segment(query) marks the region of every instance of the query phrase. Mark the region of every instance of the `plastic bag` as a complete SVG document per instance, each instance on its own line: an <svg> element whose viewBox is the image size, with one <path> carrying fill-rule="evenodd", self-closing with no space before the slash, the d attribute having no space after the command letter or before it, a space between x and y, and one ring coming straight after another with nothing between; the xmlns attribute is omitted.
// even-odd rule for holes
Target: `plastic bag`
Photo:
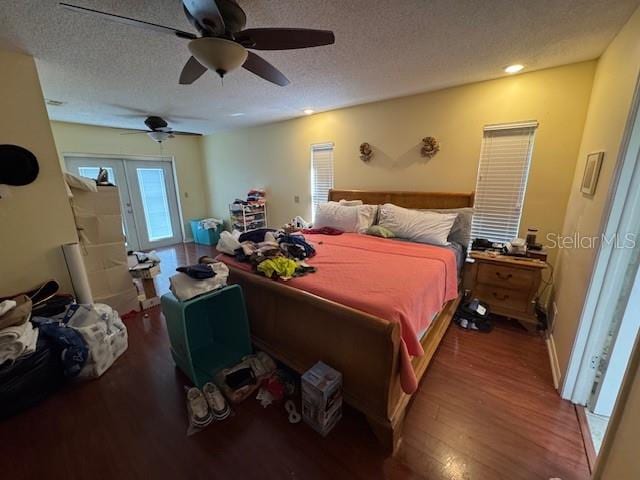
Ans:
<svg viewBox="0 0 640 480"><path fill-rule="evenodd" d="M216 249L221 252L229 255L233 255L236 249L240 248L241 244L238 240L238 237L231 233L227 231L220 232L220 238L216 246Z"/></svg>
<svg viewBox="0 0 640 480"><path fill-rule="evenodd" d="M70 307L66 315L67 325L78 331L86 342L89 349L89 359L78 376L82 378L96 378L102 375L128 347L128 337L126 327L120 318L117 312L107 305L101 304L93 304L89 305L75 305Z"/></svg>

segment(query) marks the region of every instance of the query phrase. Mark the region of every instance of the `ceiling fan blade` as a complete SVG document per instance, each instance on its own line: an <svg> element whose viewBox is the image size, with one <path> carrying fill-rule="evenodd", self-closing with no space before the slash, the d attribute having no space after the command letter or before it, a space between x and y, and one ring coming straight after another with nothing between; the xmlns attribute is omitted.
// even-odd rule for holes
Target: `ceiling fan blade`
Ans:
<svg viewBox="0 0 640 480"><path fill-rule="evenodd" d="M335 43L335 37L333 31L295 28L256 28L241 31L235 37L236 41L240 43L247 48L262 50L282 50L306 48L327 45Z"/></svg>
<svg viewBox="0 0 640 480"><path fill-rule="evenodd" d="M176 131L172 131L171 133L172 135L187 136L202 136L202 134L198 133L186 132Z"/></svg>
<svg viewBox="0 0 640 480"><path fill-rule="evenodd" d="M179 84L186 85L191 84L203 75L207 70L207 68L198 62L195 57L191 56L184 66L179 79Z"/></svg>
<svg viewBox="0 0 640 480"><path fill-rule="evenodd" d="M99 11L88 8L73 5L65 3L60 3L59 5L66 9L82 13L97 15L107 20L152 30L162 33L167 33L172 34L181 38L192 39L199 38L194 34L173 28L144 21L122 16Z"/></svg>
<svg viewBox="0 0 640 480"><path fill-rule="evenodd" d="M226 30L224 20L216 3L215 0L183 0L184 7L188 13L197 23L201 31L209 33L215 36L224 34Z"/></svg>
<svg viewBox="0 0 640 480"><path fill-rule="evenodd" d="M261 57L249 50L247 59L243 65L243 68L268 81L280 86L287 86L290 82L279 70Z"/></svg>
<svg viewBox="0 0 640 480"><path fill-rule="evenodd" d="M145 130L141 130L139 131L133 131L120 133L120 135L128 135L148 133L150 132Z"/></svg>

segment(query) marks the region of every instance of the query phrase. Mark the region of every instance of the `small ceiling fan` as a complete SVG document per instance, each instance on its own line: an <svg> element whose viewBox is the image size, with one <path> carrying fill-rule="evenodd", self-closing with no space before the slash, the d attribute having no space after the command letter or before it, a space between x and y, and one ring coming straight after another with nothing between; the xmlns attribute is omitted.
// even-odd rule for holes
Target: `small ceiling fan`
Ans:
<svg viewBox="0 0 640 480"><path fill-rule="evenodd" d="M180 84L191 84L203 75L207 69L213 70L222 78L230 71L242 67L260 77L279 86L285 86L290 83L286 76L263 58L249 50L278 50L299 49L333 44L335 40L333 31L296 28L257 28L243 30L246 24L246 14L235 0L182 0L184 12L190 22L198 31L200 36L181 30L131 18L64 3L59 3L62 7L79 12L99 15L108 20L144 28L190 40L188 46L191 56L182 70L179 81Z"/></svg>
<svg viewBox="0 0 640 480"><path fill-rule="evenodd" d="M169 138L173 138L177 135L197 136L201 136L201 134L175 131L169 127L168 122L164 119L158 116L149 116L143 121L148 128L148 130L144 130L122 133L122 135L139 134L146 133L151 138L158 143L161 143Z"/></svg>

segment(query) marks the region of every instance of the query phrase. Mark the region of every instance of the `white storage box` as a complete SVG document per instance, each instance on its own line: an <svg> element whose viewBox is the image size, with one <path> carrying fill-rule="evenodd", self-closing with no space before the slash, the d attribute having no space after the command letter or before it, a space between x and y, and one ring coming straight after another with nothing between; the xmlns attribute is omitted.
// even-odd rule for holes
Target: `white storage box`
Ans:
<svg viewBox="0 0 640 480"><path fill-rule="evenodd" d="M321 435L326 436L342 416L342 374L322 362L318 362L302 376L302 414L304 421Z"/></svg>

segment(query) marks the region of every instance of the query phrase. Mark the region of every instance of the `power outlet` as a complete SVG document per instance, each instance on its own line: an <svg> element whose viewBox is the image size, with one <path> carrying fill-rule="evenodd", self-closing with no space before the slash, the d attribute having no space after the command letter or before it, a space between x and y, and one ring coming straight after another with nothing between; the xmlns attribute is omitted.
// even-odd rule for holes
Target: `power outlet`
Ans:
<svg viewBox="0 0 640 480"><path fill-rule="evenodd" d="M294 198L294 203L299 204L300 202L300 197L297 195L295 195Z"/></svg>

